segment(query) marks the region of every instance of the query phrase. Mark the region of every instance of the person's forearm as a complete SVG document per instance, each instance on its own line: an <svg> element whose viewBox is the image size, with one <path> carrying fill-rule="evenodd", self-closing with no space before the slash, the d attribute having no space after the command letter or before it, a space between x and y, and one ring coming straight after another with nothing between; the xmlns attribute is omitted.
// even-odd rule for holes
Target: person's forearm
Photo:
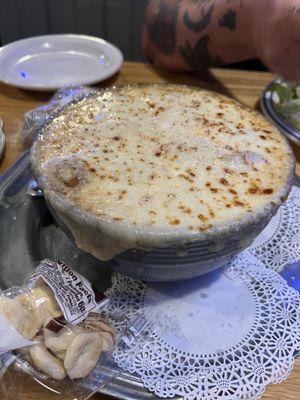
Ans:
<svg viewBox="0 0 300 400"><path fill-rule="evenodd" d="M179 70L201 70L211 66L216 66L256 57L253 41L253 30L251 25L255 17L252 12L253 8L249 3L262 0L150 0L143 36L143 42L145 53L156 64Z"/></svg>

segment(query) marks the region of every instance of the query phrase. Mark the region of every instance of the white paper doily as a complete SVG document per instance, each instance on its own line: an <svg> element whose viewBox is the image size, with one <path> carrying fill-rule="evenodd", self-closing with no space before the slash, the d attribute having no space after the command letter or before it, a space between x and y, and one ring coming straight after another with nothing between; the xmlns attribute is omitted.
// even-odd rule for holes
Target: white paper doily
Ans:
<svg viewBox="0 0 300 400"><path fill-rule="evenodd" d="M287 200L279 209L276 215L273 217L268 225L255 240L249 248L245 251L249 251L267 267L277 272L281 272L287 264L300 260L300 188L294 185Z"/></svg>
<svg viewBox="0 0 300 400"><path fill-rule="evenodd" d="M267 384L279 382L286 378L293 366L295 353L300 347L300 296L276 273L265 268L259 260L249 254L238 257L229 267L192 280L179 283L156 283L151 285L119 275L114 276L113 285L108 294L111 299L109 311L116 315L126 312L130 320L141 314L145 319L149 335L137 339L139 343L116 351L114 355L116 362L124 369L139 376L145 387L161 397L171 397L178 395L188 399L219 400L257 399L261 396ZM126 322L122 320L117 326L118 331L124 329Z"/></svg>

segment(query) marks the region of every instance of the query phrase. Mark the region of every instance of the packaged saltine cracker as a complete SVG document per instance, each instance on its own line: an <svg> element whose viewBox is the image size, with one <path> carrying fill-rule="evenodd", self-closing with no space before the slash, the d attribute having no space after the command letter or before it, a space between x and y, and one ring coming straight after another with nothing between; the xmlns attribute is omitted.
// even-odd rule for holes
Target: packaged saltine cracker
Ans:
<svg viewBox="0 0 300 400"><path fill-rule="evenodd" d="M17 374L28 374L44 386L61 394L70 399L86 399L116 377L120 372L119 367L114 363L112 355L117 346L124 346L124 339L127 334L117 336L112 320L106 310L109 299L94 289L88 281L63 262L58 260L45 259L38 266L28 280L22 287L14 287L0 293L0 380L2 391L9 393L9 384L15 380L9 379Z"/></svg>

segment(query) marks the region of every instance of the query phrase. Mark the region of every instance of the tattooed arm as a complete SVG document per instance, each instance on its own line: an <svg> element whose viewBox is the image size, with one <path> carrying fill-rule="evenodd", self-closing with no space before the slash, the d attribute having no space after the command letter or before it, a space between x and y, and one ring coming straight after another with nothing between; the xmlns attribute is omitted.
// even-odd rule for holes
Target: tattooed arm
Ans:
<svg viewBox="0 0 300 400"><path fill-rule="evenodd" d="M300 79L300 0L150 0L147 11L143 35L143 45L145 53L154 64L176 70L201 70L209 67L232 63L258 57L273 71L281 74L290 79Z"/></svg>

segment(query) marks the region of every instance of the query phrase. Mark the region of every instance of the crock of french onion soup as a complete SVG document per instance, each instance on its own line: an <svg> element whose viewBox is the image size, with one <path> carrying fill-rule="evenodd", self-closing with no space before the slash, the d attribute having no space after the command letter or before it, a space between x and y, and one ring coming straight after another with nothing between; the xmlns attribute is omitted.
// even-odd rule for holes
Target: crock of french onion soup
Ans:
<svg viewBox="0 0 300 400"><path fill-rule="evenodd" d="M48 201L56 204L55 211L72 232L79 247L93 254L100 259L106 260L129 248L151 249L155 247L201 240L228 234L252 223L267 213L272 214L285 199L289 191L294 168L294 161L291 149L278 130L255 111L231 99L215 93L181 85L159 84L143 84L104 90L67 107L44 127L32 150L33 172ZM103 236L96 246L93 239L86 237L82 224L90 220L95 228L95 234Z"/></svg>

